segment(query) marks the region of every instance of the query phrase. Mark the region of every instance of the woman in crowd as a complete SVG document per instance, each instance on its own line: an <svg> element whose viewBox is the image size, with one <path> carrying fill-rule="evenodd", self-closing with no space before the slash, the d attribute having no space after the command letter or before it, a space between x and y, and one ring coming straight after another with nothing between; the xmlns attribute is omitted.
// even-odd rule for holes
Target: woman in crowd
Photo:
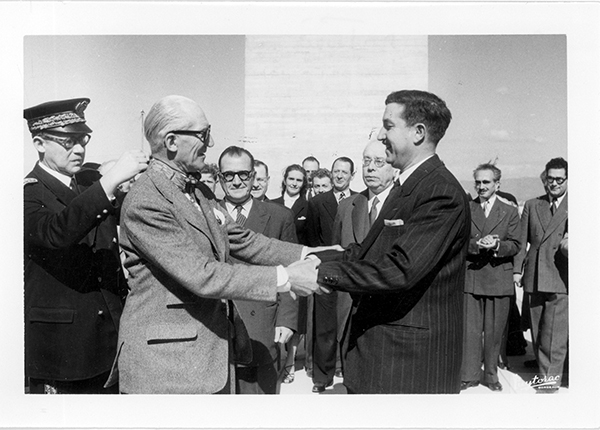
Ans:
<svg viewBox="0 0 600 430"><path fill-rule="evenodd" d="M305 198L308 181L306 172L299 164L294 164L287 167L284 173L282 185L282 196L272 201L283 205L292 210L298 239L298 243L306 245L305 240L305 227L308 203ZM307 297L299 297L298 329L286 345L287 349L287 355L284 370L284 374L283 383L290 383L294 381L295 373L295 359L298 345L302 336L306 334L307 320Z"/></svg>

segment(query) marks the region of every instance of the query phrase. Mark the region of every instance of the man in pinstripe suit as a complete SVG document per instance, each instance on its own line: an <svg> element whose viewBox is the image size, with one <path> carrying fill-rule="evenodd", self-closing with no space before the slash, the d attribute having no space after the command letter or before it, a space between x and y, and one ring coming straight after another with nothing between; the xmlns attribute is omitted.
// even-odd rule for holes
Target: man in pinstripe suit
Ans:
<svg viewBox="0 0 600 430"><path fill-rule="evenodd" d="M463 296L466 254L470 231L470 214L467 196L459 182L446 168L435 152L438 144L451 120L451 113L439 97L423 91L405 90L392 93L387 97L382 127L377 138L386 146L386 160L401 171L398 184L390 193L377 219L362 243L349 246L342 254L331 251L316 254L323 261L319 267L318 282L323 286L360 295L359 302L352 316L349 342L344 371L344 383L349 393L373 394L386 393L460 393L462 352Z"/></svg>

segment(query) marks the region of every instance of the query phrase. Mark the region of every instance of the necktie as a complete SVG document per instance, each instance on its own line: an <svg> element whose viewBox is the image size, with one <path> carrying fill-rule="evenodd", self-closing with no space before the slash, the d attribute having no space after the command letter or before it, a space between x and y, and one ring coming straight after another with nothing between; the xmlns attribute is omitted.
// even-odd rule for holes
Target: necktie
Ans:
<svg viewBox="0 0 600 430"><path fill-rule="evenodd" d="M554 215L556 211L556 206L557 202L558 201L554 200L551 202L550 209L552 216Z"/></svg>
<svg viewBox="0 0 600 430"><path fill-rule="evenodd" d="M483 208L486 219L487 218L489 214L489 201L485 201L483 205Z"/></svg>
<svg viewBox="0 0 600 430"><path fill-rule="evenodd" d="M377 203L378 205L379 201L377 197L375 197L372 203L371 209L369 215L370 226L372 226L377 218L378 214L377 207Z"/></svg>
<svg viewBox="0 0 600 430"><path fill-rule="evenodd" d="M77 184L74 176L73 178L72 176L69 187L71 190L77 194L78 194Z"/></svg>
<svg viewBox="0 0 600 430"><path fill-rule="evenodd" d="M342 192L339 194L338 203L346 197L344 192Z"/></svg>
<svg viewBox="0 0 600 430"><path fill-rule="evenodd" d="M243 206L239 205L238 205L234 208L237 210L237 214L236 221L239 225L244 226L245 222L247 218L242 213Z"/></svg>

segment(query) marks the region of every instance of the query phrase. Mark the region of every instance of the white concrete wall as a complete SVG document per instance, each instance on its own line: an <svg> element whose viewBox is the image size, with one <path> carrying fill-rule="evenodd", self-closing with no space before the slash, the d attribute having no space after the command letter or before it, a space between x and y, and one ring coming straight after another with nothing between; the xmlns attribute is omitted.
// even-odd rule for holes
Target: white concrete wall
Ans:
<svg viewBox="0 0 600 430"><path fill-rule="evenodd" d="M281 174L287 165L301 162L308 155L316 156L324 167L330 168L333 160L339 156L349 156L356 164L357 173L351 187L358 192L364 188L360 172L361 155L372 127L380 127L385 97L392 91L403 89L428 89L428 51L427 36L290 36L247 36L245 52L245 137L243 145L269 166L271 179L268 195L272 199L280 195Z"/></svg>

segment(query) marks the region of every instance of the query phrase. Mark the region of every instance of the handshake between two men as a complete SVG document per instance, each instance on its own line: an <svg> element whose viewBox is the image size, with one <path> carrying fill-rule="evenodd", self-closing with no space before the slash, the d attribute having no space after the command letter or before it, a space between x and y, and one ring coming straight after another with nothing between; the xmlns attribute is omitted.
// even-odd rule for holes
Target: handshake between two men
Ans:
<svg viewBox="0 0 600 430"><path fill-rule="evenodd" d="M338 245L332 246L324 246L309 248L309 254L305 259L294 262L285 268L288 275L288 282L290 287L289 292L294 299L297 295L302 296L308 296L312 294L329 294L331 290L322 286L317 283L318 268L321 261L313 253L329 250L343 251L342 247Z"/></svg>

